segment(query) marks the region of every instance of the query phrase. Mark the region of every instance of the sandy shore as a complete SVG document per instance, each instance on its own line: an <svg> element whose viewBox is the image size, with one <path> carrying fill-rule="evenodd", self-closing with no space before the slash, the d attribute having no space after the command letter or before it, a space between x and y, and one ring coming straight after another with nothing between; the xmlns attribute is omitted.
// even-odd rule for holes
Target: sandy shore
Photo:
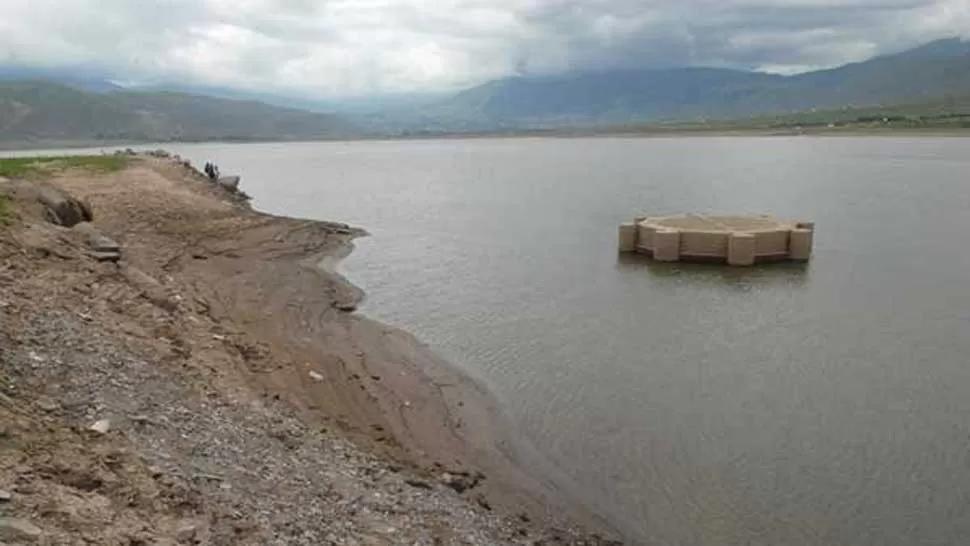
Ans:
<svg viewBox="0 0 970 546"><path fill-rule="evenodd" d="M342 517L358 526L324 541L332 525L300 519L305 534L318 540L280 540L280 512L263 512L260 530L230 541L231 531L211 515L229 511L225 497L270 487L246 454L265 450L264 465L284 476L305 476L289 487L275 486L273 495L322 511L352 508L302 499L323 486L313 486L318 467L337 456L319 446L320 438L331 438L344 454L360 450L340 472L367 475L370 481L348 482L346 495L361 503L373 493L398 500L395 530L409 529L408 541L453 544L528 543L597 544L614 534L607 523L564 490L539 455L516 437L489 393L408 334L354 313L363 293L333 271L363 231L344 225L260 214L178 162L138 156L121 172L97 174L78 170L51 172L46 182L90 204L97 229L121 243L123 259L117 264L93 260L77 230L47 224L29 190L9 181L0 185L11 196L16 213L3 232L3 333L10 348L2 381L17 386L1 399L0 410L17 425L5 435L28 438L0 454L0 493L20 481L27 483L14 515L25 517L53 537L70 532L76 518L53 518L39 507L68 503L55 473L23 469L38 438L45 437L46 452L103 458L87 433L75 435L103 413L124 424L96 442L114 442L140 455L128 462L150 476L164 460L183 467L198 454L180 439L190 437L193 430L146 432L136 422L162 420L131 407L175 386L188 393L152 405L160 413L182 406L189 422L211 419L202 402L217 400L240 414L212 424L208 433L223 446L240 445L220 460L202 458L211 475L230 476L193 492L206 515L185 516L177 504L141 517L157 538L172 535L186 519L202 522L208 543L344 543L347 537L366 544L399 544L404 535L378 540L361 507ZM58 366L37 366L34 357L63 366L72 360L71 340L95 335L104 337L92 351L109 351L67 380ZM245 447L268 432L248 423L251 407L259 407L261 415L291 423L272 446ZM142 371L163 387L140 394L139 381L125 367L105 368L124 353L159 365ZM88 397L72 406L62 399L65 384ZM252 496L236 500L235 516L244 516ZM114 383L129 385L127 390L111 390ZM374 476L392 481L386 489ZM83 494L108 495L96 488Z"/></svg>

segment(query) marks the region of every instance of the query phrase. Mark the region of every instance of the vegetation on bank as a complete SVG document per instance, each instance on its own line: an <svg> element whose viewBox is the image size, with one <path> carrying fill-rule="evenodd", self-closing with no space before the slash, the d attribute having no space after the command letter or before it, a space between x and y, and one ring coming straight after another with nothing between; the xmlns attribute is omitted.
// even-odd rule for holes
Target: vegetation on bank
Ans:
<svg viewBox="0 0 970 546"><path fill-rule="evenodd" d="M650 132L665 131L680 132L703 131L740 131L787 130L826 131L837 132L841 130L875 132L902 130L955 131L970 129L970 95L915 103L864 107L849 107L834 109L818 109L781 115L761 116L739 119L715 119L665 123L635 124L613 128L616 132Z"/></svg>
<svg viewBox="0 0 970 546"><path fill-rule="evenodd" d="M71 169L84 169L96 173L109 173L123 170L128 164L131 158L118 155L99 155L95 156L61 156L0 158L0 176L8 178L24 178L42 175L58 170Z"/></svg>
<svg viewBox="0 0 970 546"><path fill-rule="evenodd" d="M618 135L688 136L692 135L729 134L785 135L790 134L891 134L909 131L942 134L970 134L970 95L910 104L816 110L777 115L742 118L705 119L601 125L584 125L534 129L510 129L498 131L454 132L418 131L401 134L396 138L411 139L435 138L550 137L584 137Z"/></svg>

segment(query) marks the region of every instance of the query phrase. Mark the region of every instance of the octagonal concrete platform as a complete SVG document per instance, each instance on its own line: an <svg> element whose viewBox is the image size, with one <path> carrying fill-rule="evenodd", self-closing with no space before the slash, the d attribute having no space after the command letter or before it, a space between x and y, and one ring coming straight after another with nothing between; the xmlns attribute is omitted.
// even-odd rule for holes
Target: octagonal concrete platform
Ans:
<svg viewBox="0 0 970 546"><path fill-rule="evenodd" d="M815 224L808 222L794 222L779 219L769 215L723 215L685 214L670 216L637 217L634 222L622 224L619 229L619 251L624 252L638 252L652 256L655 260L669 262L682 261L723 261L730 265L745 266L761 262L784 260L807 261L811 257Z"/></svg>

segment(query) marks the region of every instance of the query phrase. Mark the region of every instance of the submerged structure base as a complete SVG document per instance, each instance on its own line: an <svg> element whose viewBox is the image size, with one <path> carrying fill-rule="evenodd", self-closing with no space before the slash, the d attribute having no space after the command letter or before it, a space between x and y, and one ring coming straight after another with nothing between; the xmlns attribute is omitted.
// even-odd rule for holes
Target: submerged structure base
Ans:
<svg viewBox="0 0 970 546"><path fill-rule="evenodd" d="M808 261L811 257L814 233L814 224L810 222L792 222L778 219L768 215L716 215L687 214L672 216L638 217L632 222L622 224L619 228L618 250L622 252L636 252L651 256L654 260L667 262L686 261L719 261L735 266L747 266L762 262L785 260Z"/></svg>

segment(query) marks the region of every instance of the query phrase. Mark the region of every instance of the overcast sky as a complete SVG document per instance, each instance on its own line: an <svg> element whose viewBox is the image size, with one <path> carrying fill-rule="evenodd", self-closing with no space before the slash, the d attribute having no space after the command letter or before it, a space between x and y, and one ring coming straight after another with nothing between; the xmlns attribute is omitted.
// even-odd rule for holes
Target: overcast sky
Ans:
<svg viewBox="0 0 970 546"><path fill-rule="evenodd" d="M575 69L685 65L738 67L786 73L836 65L906 48L938 38L970 35L970 0L0 0L0 64L99 66L126 79L160 78L334 97L385 92L452 89L515 73L544 73Z"/></svg>

